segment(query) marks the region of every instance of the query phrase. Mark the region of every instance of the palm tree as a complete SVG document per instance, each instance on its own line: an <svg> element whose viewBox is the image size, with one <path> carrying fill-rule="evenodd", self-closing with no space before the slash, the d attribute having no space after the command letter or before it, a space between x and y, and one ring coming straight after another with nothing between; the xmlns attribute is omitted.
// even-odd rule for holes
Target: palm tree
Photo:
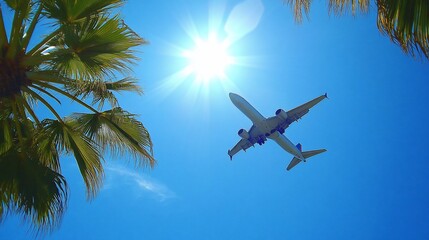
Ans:
<svg viewBox="0 0 429 240"><path fill-rule="evenodd" d="M429 1L425 0L374 0L377 10L377 26L380 31L391 39L391 41L400 46L403 51L411 56L422 55L429 60ZM357 12L367 13L370 5L370 0L329 0L329 11L339 15L350 10L354 16ZM284 0L288 4L292 6L296 22L302 22L302 12L309 13L311 0Z"/></svg>
<svg viewBox="0 0 429 240"><path fill-rule="evenodd" d="M152 151L152 143L148 131L136 117L120 107L114 93L120 91L133 91L141 95L142 91L134 78L126 77L118 80L118 76L125 76L130 70L130 64L136 60L134 47L144 44L144 40L128 27L112 10L122 5L123 0L5 0L0 7L0 221L9 212L20 214L34 226L37 231L47 232L53 229L57 226L66 207L68 190L66 180L61 174L60 158L67 154L72 155L78 165L81 174L86 185L88 198L94 197L102 184L103 176L103 156L108 153L116 155L131 154L137 165L154 167L155 161ZM63 99L70 99L83 109L83 113L74 113L65 117L59 115L57 108ZM39 42L30 44L36 27L41 24L49 25L50 32ZM14 13L10 34L6 32L2 6ZM38 106L44 107L52 113L51 117L41 114ZM111 106L106 109L105 103Z"/></svg>

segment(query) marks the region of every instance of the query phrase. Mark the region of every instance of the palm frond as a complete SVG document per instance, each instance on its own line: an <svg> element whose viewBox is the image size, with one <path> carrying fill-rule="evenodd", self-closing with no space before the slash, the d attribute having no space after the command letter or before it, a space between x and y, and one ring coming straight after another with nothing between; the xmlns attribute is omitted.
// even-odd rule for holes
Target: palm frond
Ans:
<svg viewBox="0 0 429 240"><path fill-rule="evenodd" d="M40 14L44 5L40 4L39 5L37 9L33 15L34 15L27 30L25 34L25 36L23 36L22 45L22 49L27 49L28 43L29 43L32 36L37 23L38 23Z"/></svg>
<svg viewBox="0 0 429 240"><path fill-rule="evenodd" d="M351 10L352 14L354 15L359 11L364 13L368 12L369 8L369 0L329 0L329 12L333 11L335 14L340 15L347 12L347 11ZM302 22L303 11L307 17L309 13L312 0L283 0L292 7L295 19L295 21L299 23Z"/></svg>
<svg viewBox="0 0 429 240"><path fill-rule="evenodd" d="M94 112L98 112L94 108L83 101L82 100L66 91L62 90L62 89L50 84L44 83L43 81L34 81L35 84L37 82L37 85L41 86L54 91L63 95L74 101L75 101L81 105ZM43 102L42 99L39 99L39 100Z"/></svg>
<svg viewBox="0 0 429 240"><path fill-rule="evenodd" d="M37 54L38 55L42 54L45 50L52 46L56 46L54 45L48 45L51 44L53 41L54 43L57 37L58 39L58 35L60 35L61 29L59 28L57 28L48 35L44 37L44 39L34 46L31 50L27 52L27 56L33 56Z"/></svg>
<svg viewBox="0 0 429 240"><path fill-rule="evenodd" d="M18 8L19 0L4 0L4 1L8 7L14 10L17 10Z"/></svg>
<svg viewBox="0 0 429 240"><path fill-rule="evenodd" d="M106 89L109 90L118 92L123 91L130 91L135 92L139 94L143 94L143 89L138 85L138 81L134 78L127 77L127 78L122 79L117 81L107 82L105 82L106 86Z"/></svg>
<svg viewBox="0 0 429 240"><path fill-rule="evenodd" d="M5 3L14 10L14 16L10 36L9 42L9 46L6 55L6 59L15 59L20 52L22 48L21 43L22 38L25 27L24 21L28 17L31 10L31 4L30 0L9 0Z"/></svg>
<svg viewBox="0 0 429 240"><path fill-rule="evenodd" d="M29 148L21 152L14 148L4 154L0 155L0 191L2 195L0 198L2 208L5 213L11 211L20 213L25 220L29 217L36 231L42 230L43 231L54 229L58 224L66 208L67 202L67 184L64 177L60 174L41 164L38 160L36 154L29 144Z"/></svg>
<svg viewBox="0 0 429 240"><path fill-rule="evenodd" d="M52 18L63 24L70 24L86 18L90 16L107 13L111 9L116 8L123 4L124 0L87 0L83 1L67 0L43 0L44 8L44 12L43 14L49 18Z"/></svg>
<svg viewBox="0 0 429 240"><path fill-rule="evenodd" d="M293 10L294 16L296 22L300 23L302 22L303 10L307 17L310 10L311 0L283 0L289 5L290 5Z"/></svg>
<svg viewBox="0 0 429 240"><path fill-rule="evenodd" d="M51 112L59 121L62 121L62 119L61 117L53 107L41 96L29 88L27 87L22 87L23 91L24 91L30 95L35 99L36 99L44 104Z"/></svg>
<svg viewBox="0 0 429 240"><path fill-rule="evenodd" d="M0 155L1 155L5 153L12 148L13 144L13 140L12 133L11 131L13 122L12 121L9 117L2 116L0 119Z"/></svg>
<svg viewBox="0 0 429 240"><path fill-rule="evenodd" d="M51 140L53 143L47 143L46 146L57 146L58 151L65 151L73 154L87 188L87 194L88 198L93 198L98 191L102 183L103 178L102 157L98 151L96 143L86 136L78 129L73 127L66 122L62 122L54 120L46 119L42 121L44 131L55 137L46 140Z"/></svg>
<svg viewBox="0 0 429 240"><path fill-rule="evenodd" d="M69 92L76 96L80 96L82 99L86 99L88 97L92 97L92 105L99 104L98 108L102 109L106 100L109 102L112 107L117 107L118 103L116 98L113 92L132 91L142 95L143 91L134 78L128 77L123 79L115 81L108 81L98 80L90 81L86 80L68 81L66 87Z"/></svg>
<svg viewBox="0 0 429 240"><path fill-rule="evenodd" d="M143 44L144 40L134 34L135 33L125 25L121 24L119 18L107 18L104 16L99 16L87 20L82 23L66 26L63 27L64 39L64 47L56 48L51 54L56 57L49 62L53 68L59 70L68 77L75 79L95 79L107 76L112 76L117 72L124 72L129 71L129 64L134 62L136 58L131 48Z"/></svg>
<svg viewBox="0 0 429 240"><path fill-rule="evenodd" d="M25 147L25 143L29 141L27 139L32 137L32 133L34 129L34 123L29 119L28 119L25 111L25 107L21 103L19 99L15 101L3 101L1 107L5 107L0 112L0 131L1 135L0 138L0 155L11 149L13 147L20 148Z"/></svg>
<svg viewBox="0 0 429 240"><path fill-rule="evenodd" d="M28 79L36 81L38 80L42 81L46 83L52 83L65 84L65 82L67 79L61 76L59 72L54 70L42 70L38 71L30 71L26 72L26 75Z"/></svg>
<svg viewBox="0 0 429 240"><path fill-rule="evenodd" d="M77 96L81 96L84 100L88 97L92 97L92 105L98 104L98 110L102 109L106 100L113 106L117 106L118 104L117 100L113 93L107 89L106 82L100 80L90 81L84 80L82 81L75 81L67 86L68 90Z"/></svg>
<svg viewBox="0 0 429 240"><path fill-rule="evenodd" d="M388 35L393 42L401 47L404 52L413 56L420 54L422 54L429 60L429 1L423 0L377 0L378 12L377 21L377 25L380 31L385 34Z"/></svg>
<svg viewBox="0 0 429 240"><path fill-rule="evenodd" d="M363 13L367 13L369 9L370 0L329 0L329 11L333 11L335 14L340 15L350 10L354 16L358 10Z"/></svg>
<svg viewBox="0 0 429 240"><path fill-rule="evenodd" d="M44 120L42 128L36 129L35 134L35 140L37 144L37 150L39 157L39 161L44 165L54 170L55 171L60 172L59 150L61 150L62 146L60 141L63 139L59 138L58 128L49 127L51 126L45 122L48 120ZM59 143L59 146L55 145ZM52 121L54 120L49 120Z"/></svg>
<svg viewBox="0 0 429 240"><path fill-rule="evenodd" d="M114 108L114 109L100 113L92 114L74 114L69 121L73 123L73 125L80 127L82 132L100 145L102 149L109 148L111 153L121 156L126 153L131 153L135 158L137 166L144 166L148 165L152 167L155 165L155 160L153 156L152 145L153 147L149 133L142 123L135 118L135 116L119 108Z"/></svg>
<svg viewBox="0 0 429 240"><path fill-rule="evenodd" d="M27 101L25 97L22 95L18 97L16 97L16 99L17 103L24 107L25 111L29 113L33 120L34 121L35 121L37 125L40 125L40 122L37 116L30 105ZM25 113L24 115L26 115Z"/></svg>
<svg viewBox="0 0 429 240"><path fill-rule="evenodd" d="M24 140L23 141L23 136L21 126L22 120L26 118L22 116L21 117L17 107L18 109L18 104L14 103L11 104L12 110L12 118L14 122L15 131L19 141L18 144L19 145L23 144Z"/></svg>
<svg viewBox="0 0 429 240"><path fill-rule="evenodd" d="M143 124L131 114L120 109L115 94L122 91L131 91L141 94L142 90L134 79L126 77L118 81L116 76L131 72L130 66L137 58L133 47L146 43L117 16L112 15L110 10L122 4L123 0L4 0L12 10L14 15L10 33L6 32L0 7L0 179L0 221L7 212L17 213L30 220L37 229L44 231L57 225L65 208L67 199L67 186L64 178L61 174L60 157L64 154L72 154L76 161L85 184L88 198L94 197L102 184L103 176L103 158L101 152L118 154L131 153L139 166L155 164L150 136ZM64 98L70 99L92 112L91 114L78 114L63 118L57 111L56 105L50 105L55 101L59 102ZM42 21L51 24L52 28L39 43L32 44L30 51L26 49L37 27ZM35 109L36 103L45 106L57 119L42 119ZM104 102L108 102L114 107L111 111L99 112L92 106L98 103L101 111ZM86 98L92 99L92 104L86 103Z"/></svg>
<svg viewBox="0 0 429 240"><path fill-rule="evenodd" d="M61 104L61 101L56 97L48 91L38 86L33 84L32 87L33 88L34 88L43 93L47 95L57 102L59 104Z"/></svg>

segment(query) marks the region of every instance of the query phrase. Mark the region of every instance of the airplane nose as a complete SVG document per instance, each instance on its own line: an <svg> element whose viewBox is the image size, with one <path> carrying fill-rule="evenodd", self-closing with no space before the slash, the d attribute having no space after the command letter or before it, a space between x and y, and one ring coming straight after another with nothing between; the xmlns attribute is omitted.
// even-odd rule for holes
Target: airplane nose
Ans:
<svg viewBox="0 0 429 240"><path fill-rule="evenodd" d="M231 100L235 97L236 94L235 94L231 92L230 94L229 92L229 96Z"/></svg>
<svg viewBox="0 0 429 240"><path fill-rule="evenodd" d="M233 100L233 102L236 101L240 101L238 100L243 98L239 95L235 93L231 93L233 92L229 93L229 96L232 102Z"/></svg>

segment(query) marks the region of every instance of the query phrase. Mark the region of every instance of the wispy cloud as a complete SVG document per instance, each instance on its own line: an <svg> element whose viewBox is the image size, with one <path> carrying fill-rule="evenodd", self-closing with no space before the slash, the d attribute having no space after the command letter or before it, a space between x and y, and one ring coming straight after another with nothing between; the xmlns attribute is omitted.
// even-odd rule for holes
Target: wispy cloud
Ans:
<svg viewBox="0 0 429 240"><path fill-rule="evenodd" d="M107 177L107 181L104 187L105 190L115 187L120 184L132 184L140 192L142 191L150 193L153 196L160 201L164 201L176 197L176 194L165 185L144 174L139 173L135 170L130 170L122 166L110 165L104 168L109 172L106 173Z"/></svg>

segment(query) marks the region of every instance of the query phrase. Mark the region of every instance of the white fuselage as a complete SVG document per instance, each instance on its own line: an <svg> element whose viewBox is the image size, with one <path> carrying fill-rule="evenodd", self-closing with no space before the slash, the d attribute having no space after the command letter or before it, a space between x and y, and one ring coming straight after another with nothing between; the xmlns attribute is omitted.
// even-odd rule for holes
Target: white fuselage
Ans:
<svg viewBox="0 0 429 240"><path fill-rule="evenodd" d="M273 140L279 144L282 148L296 157L302 160L305 160L302 154L294 144L282 134L281 135L278 131L272 132L266 118L259 113L253 106L240 96L231 92L229 95L231 100L236 107L242 112L252 121L254 125L260 132L265 134L265 136Z"/></svg>
<svg viewBox="0 0 429 240"><path fill-rule="evenodd" d="M236 107L241 111L255 124L263 121L267 119L261 115L254 107L243 98L240 96L236 94L232 93L229 94L231 100Z"/></svg>

